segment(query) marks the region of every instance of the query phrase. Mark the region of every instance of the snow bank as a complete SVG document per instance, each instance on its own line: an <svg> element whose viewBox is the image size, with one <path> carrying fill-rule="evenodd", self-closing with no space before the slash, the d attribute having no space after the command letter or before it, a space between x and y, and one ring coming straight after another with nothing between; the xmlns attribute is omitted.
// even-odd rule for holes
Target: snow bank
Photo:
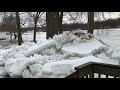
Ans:
<svg viewBox="0 0 120 90"><path fill-rule="evenodd" d="M56 45L54 40L49 40L51 41L46 41L46 42L39 45L40 44L36 45L33 46L25 52L24 55L27 57L31 55L37 54L48 48L55 47L55 45Z"/></svg>
<svg viewBox="0 0 120 90"><path fill-rule="evenodd" d="M91 34L86 34L84 31L80 30L75 30L71 31L67 31L62 34L56 35L52 38L56 41L56 47L57 49L61 49L62 47L62 45L69 43L79 43L83 41L87 41L92 39L93 38L95 37Z"/></svg>
<svg viewBox="0 0 120 90"><path fill-rule="evenodd" d="M3 76L7 76L9 74L5 71L4 67L0 67L0 77Z"/></svg>
<svg viewBox="0 0 120 90"><path fill-rule="evenodd" d="M29 66L33 64L38 63L38 61L34 59L20 58L16 58L18 59L13 59L7 60L5 64L5 68L6 72L11 76L9 77L16 78L14 77L18 78L16 77L21 77L23 71Z"/></svg>
<svg viewBox="0 0 120 90"><path fill-rule="evenodd" d="M28 69L27 69L23 71L22 76L24 78L33 78L32 74L31 73Z"/></svg>
<svg viewBox="0 0 120 90"><path fill-rule="evenodd" d="M0 56L0 66L4 66L5 64L5 59L4 58Z"/></svg>
<svg viewBox="0 0 120 90"><path fill-rule="evenodd" d="M119 65L119 60L115 59L111 59L110 57L106 56L106 54L104 53L100 53L102 54L98 54L96 57L101 59L106 63L117 65Z"/></svg>
<svg viewBox="0 0 120 90"><path fill-rule="evenodd" d="M106 63L109 63L118 64L117 60L112 60L114 59L109 60L109 57L106 56L112 56L112 48L110 51L110 48L106 49L106 45L105 45L98 40L95 39L93 35L89 34L86 34L81 31L74 31L70 32L65 32L62 34L54 36L54 38L49 40L45 40L45 42L37 42L37 44L30 42L26 42L24 43L20 46L15 46L9 49L3 50L0 51L0 78L5 77L7 75L13 78L21 77L24 78L53 78L57 77L58 78L62 78L74 72L74 67L85 63L91 60L96 61L102 61ZM105 51L101 54L102 53L98 53L102 51ZM96 57L93 57L96 55L93 54L97 54ZM88 56L90 55L94 55L94 56ZM99 59L102 58L103 60Z"/></svg>
<svg viewBox="0 0 120 90"><path fill-rule="evenodd" d="M6 72L8 73L10 77L15 78L23 77L24 78L35 78L40 77L38 78L43 77L45 76L43 75L41 75L41 71L43 67L44 64L47 63L53 62L60 61L64 59L65 61L65 59L68 60L66 59L72 60L76 58L80 58L79 57L75 57L75 56L69 53L65 53L67 54L55 54L50 56L46 55L42 55L44 56L35 54L34 55L30 57L16 58L10 58L10 59L5 61L5 67L4 67Z"/></svg>
<svg viewBox="0 0 120 90"><path fill-rule="evenodd" d="M106 56L110 57L112 54L114 49L110 47L106 47L105 54Z"/></svg>
<svg viewBox="0 0 120 90"><path fill-rule="evenodd" d="M64 60L55 62L47 63L43 66L42 71L42 75L47 75L45 76L52 77L54 74L54 77L59 77L61 75L66 76L73 72L74 72L74 67L78 66L79 65L83 64L90 61L90 58L92 58L92 60L96 58L94 58L90 56L90 57L81 58L81 59L68 60Z"/></svg>
<svg viewBox="0 0 120 90"><path fill-rule="evenodd" d="M53 40L49 40L47 41L46 39L46 42L41 44L33 45L35 46L29 47L31 48L27 50L24 54L24 55L28 57L29 56L36 54L38 54L47 49L54 47L56 47L57 50L59 50L63 47L61 46L68 43L78 43L84 40L89 40L93 38L93 36L89 34L83 33L84 32L77 30L79 31L67 32L63 33L65 34L55 35L53 38Z"/></svg>
<svg viewBox="0 0 120 90"><path fill-rule="evenodd" d="M10 60L8 59L15 58L13 59L17 58L19 58L23 57L21 58L26 57L22 54L27 50L28 50L29 47L35 44L30 42L26 42L24 43L20 46L13 46L12 48L8 49L4 49L0 51L0 66L5 66L5 61Z"/></svg>
<svg viewBox="0 0 120 90"><path fill-rule="evenodd" d="M44 55L50 55L57 54L58 53L58 49L57 51L56 47L52 47L54 48L49 48L45 50L44 50L39 54Z"/></svg>
<svg viewBox="0 0 120 90"><path fill-rule="evenodd" d="M74 52L73 49L74 49L81 47L82 45L86 45L81 50L83 51L79 52L74 51L78 54L80 54L85 56L84 53L87 49L87 53L88 53L93 52L91 51L96 50L96 48L101 48L99 47L103 45L99 42L99 44L96 39L96 42L94 41L91 42L92 39L93 41L94 36L90 34L87 34L80 30L76 30L78 31L67 32L63 32L65 33L59 35L55 35L53 38L53 40L49 40L44 43L35 45L31 47L23 54L28 57L29 56L36 54L43 54L47 53L48 55L49 51L51 56L51 51L49 50L53 47L54 47L54 51L56 51L53 53L56 53L60 51L61 51L61 47L62 49L63 50L68 52L70 52L66 50L66 48L64 48L62 47L66 45L71 45L70 46L71 47L67 46L67 50L68 49L70 48L74 48L71 50ZM90 48L89 51L90 52L88 52L88 48L86 48L88 44L93 44L90 46L95 48ZM78 45L74 46L71 44L76 44ZM84 48L84 52L83 50ZM46 53L45 51L46 49ZM97 45L94 45L95 44Z"/></svg>
<svg viewBox="0 0 120 90"><path fill-rule="evenodd" d="M63 53L70 52L71 52L77 55L82 57L95 54L96 53L105 48L105 45L104 45L97 40L93 39L95 40L85 41L78 44L72 44L65 46L62 47L62 49Z"/></svg>
<svg viewBox="0 0 120 90"><path fill-rule="evenodd" d="M46 75L46 77L52 77L56 78L63 77L61 78L65 77L70 74L74 72L74 70L75 72L74 67L84 64L88 62L99 62L113 64L112 62L107 62L103 60L105 59L101 59L93 56L87 56L87 57L71 60L64 60L55 62L47 63L43 66L42 71L42 75ZM114 64L118 65L118 62L114 63Z"/></svg>
<svg viewBox="0 0 120 90"><path fill-rule="evenodd" d="M118 48L115 48L112 52L111 58L113 59L117 59L120 60L120 47L116 47Z"/></svg>
<svg viewBox="0 0 120 90"><path fill-rule="evenodd" d="M24 70L22 74L22 77L25 78L34 78L39 76L40 77L41 76L41 72L42 66L41 64L34 64L30 66L29 69Z"/></svg>

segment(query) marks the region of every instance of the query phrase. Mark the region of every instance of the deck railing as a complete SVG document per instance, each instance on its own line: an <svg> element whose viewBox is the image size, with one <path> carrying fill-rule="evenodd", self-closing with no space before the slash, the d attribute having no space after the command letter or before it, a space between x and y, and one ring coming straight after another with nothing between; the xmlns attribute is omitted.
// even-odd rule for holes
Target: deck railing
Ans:
<svg viewBox="0 0 120 90"><path fill-rule="evenodd" d="M76 71L70 75L65 78L103 78L103 74L104 76L104 78L108 78L111 77L116 78L120 78L120 66L118 65L107 64L103 63L89 62L88 63L81 65L77 67L75 67L75 69Z"/></svg>

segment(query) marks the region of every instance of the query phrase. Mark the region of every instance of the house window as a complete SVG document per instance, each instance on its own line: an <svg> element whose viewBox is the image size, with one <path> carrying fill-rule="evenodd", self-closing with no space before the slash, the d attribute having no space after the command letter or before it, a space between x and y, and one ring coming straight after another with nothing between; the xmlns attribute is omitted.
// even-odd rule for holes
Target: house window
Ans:
<svg viewBox="0 0 120 90"><path fill-rule="evenodd" d="M6 35L9 35L9 33L6 33Z"/></svg>

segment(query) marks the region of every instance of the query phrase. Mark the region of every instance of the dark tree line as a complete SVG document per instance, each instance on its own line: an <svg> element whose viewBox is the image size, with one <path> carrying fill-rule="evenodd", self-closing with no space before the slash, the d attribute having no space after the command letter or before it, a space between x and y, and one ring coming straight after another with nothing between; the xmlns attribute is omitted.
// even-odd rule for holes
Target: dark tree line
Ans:
<svg viewBox="0 0 120 90"><path fill-rule="evenodd" d="M120 27L120 18L116 18L118 19L110 19L103 21L96 21L95 24L94 28L98 29L102 29L103 27L103 29L116 28Z"/></svg>
<svg viewBox="0 0 120 90"><path fill-rule="evenodd" d="M120 18L116 18L118 19L110 19L103 21L95 21L94 24L94 29L106 29L115 28L119 28L120 26ZM73 23L71 24L63 24L63 30L66 31L75 30L79 28L83 30L87 30L87 23L83 24L84 23Z"/></svg>

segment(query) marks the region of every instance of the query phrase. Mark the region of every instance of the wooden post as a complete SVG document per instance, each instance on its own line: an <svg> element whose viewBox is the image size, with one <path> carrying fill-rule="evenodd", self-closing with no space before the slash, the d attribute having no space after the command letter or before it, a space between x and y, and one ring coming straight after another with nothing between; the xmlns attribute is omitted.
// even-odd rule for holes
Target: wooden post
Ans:
<svg viewBox="0 0 120 90"><path fill-rule="evenodd" d="M79 70L77 70L77 78L81 78L79 76Z"/></svg>

